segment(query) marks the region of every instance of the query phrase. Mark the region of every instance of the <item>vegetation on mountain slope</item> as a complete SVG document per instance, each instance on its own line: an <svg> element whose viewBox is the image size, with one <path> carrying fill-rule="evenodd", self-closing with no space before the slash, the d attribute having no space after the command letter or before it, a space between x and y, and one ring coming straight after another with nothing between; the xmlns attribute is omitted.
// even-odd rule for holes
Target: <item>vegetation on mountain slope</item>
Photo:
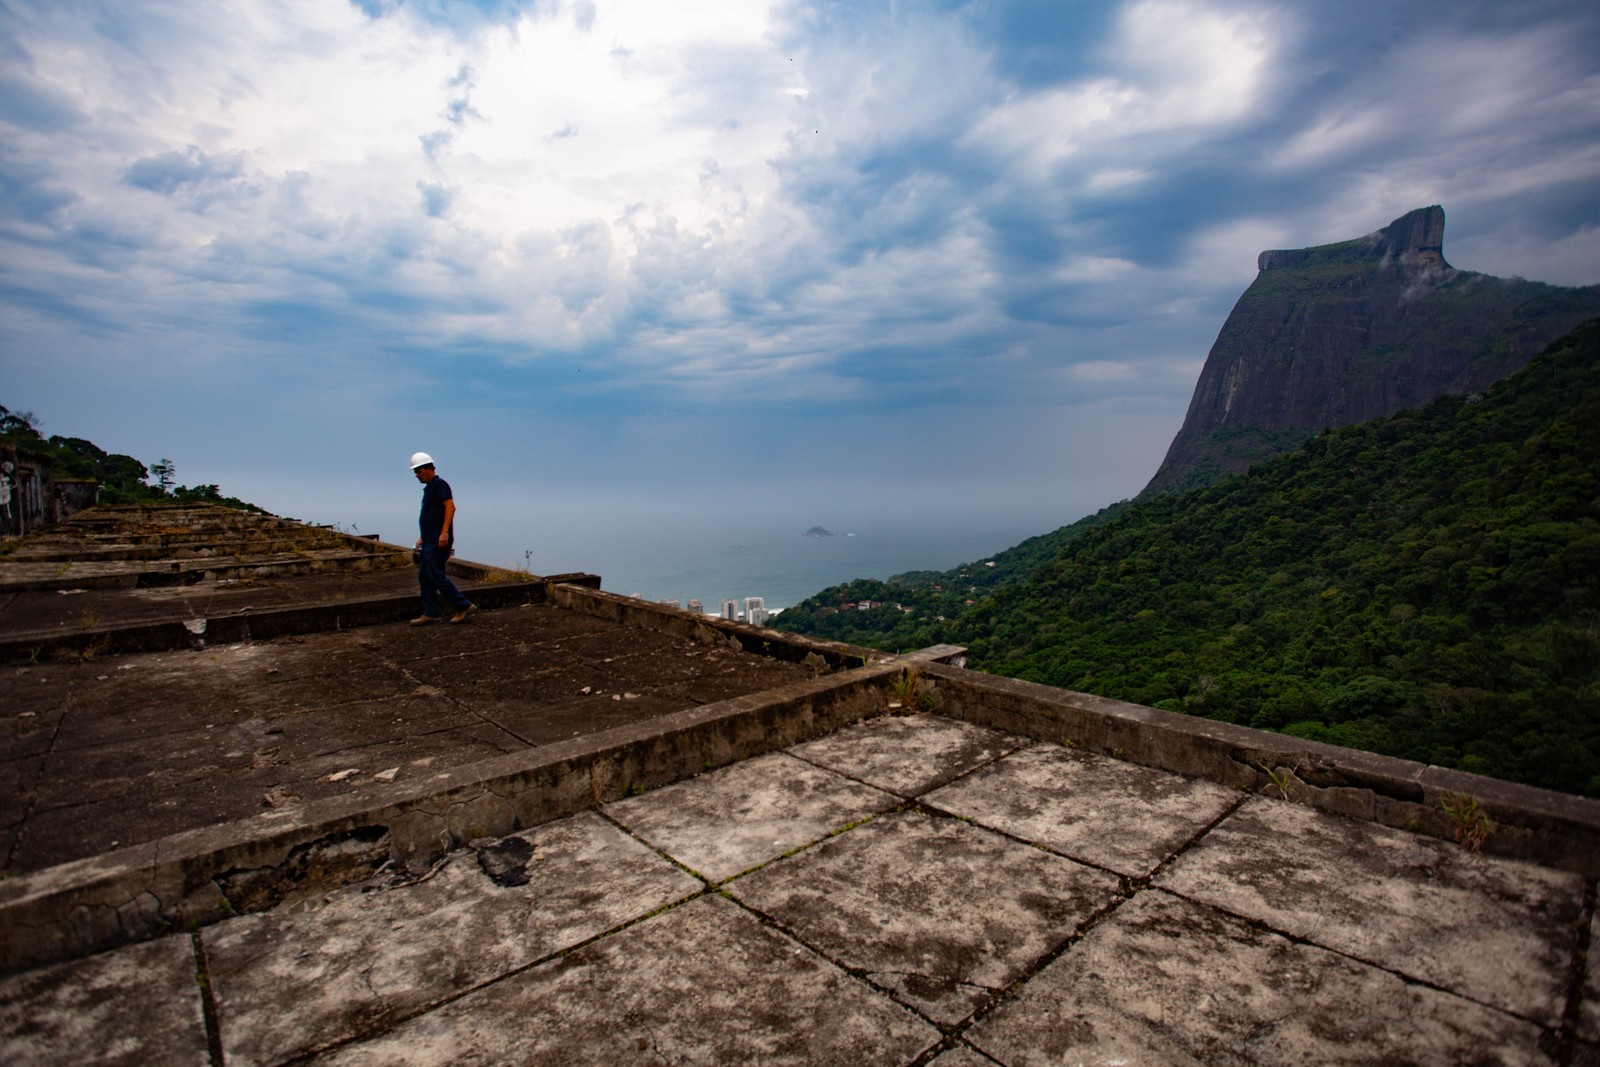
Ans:
<svg viewBox="0 0 1600 1067"><path fill-rule="evenodd" d="M963 569L834 587L782 613L778 627L894 650L946 642L966 645L978 669L1575 793L1600 796L1600 325L1583 326L1483 396L1446 397L1425 408L1319 435L1297 451L1216 486L1125 505Z"/></svg>

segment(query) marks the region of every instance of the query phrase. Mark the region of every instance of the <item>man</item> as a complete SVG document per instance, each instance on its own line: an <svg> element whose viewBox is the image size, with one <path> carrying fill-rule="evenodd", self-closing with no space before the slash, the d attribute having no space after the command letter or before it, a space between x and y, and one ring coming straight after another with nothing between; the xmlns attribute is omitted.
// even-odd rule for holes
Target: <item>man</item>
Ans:
<svg viewBox="0 0 1600 1067"><path fill-rule="evenodd" d="M451 603L455 610L449 622L462 623L478 610L455 586L446 574L445 565L452 552L455 506L451 490L447 482L436 474L434 462L426 452L416 452L411 458L411 469L424 488L419 520L420 534L417 544L422 614L410 621L413 626L437 624L441 621L440 593Z"/></svg>

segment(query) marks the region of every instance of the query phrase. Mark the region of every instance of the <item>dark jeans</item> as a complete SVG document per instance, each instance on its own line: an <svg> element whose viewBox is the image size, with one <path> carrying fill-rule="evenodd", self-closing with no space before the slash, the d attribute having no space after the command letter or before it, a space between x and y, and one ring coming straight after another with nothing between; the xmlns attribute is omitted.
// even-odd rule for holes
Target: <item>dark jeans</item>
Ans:
<svg viewBox="0 0 1600 1067"><path fill-rule="evenodd" d="M447 550L442 549L436 544L424 544L421 549L421 558L418 570L423 613L428 616L437 617L441 614L440 593L459 611L467 608L470 604L466 597L457 589L445 572L445 563L448 557Z"/></svg>

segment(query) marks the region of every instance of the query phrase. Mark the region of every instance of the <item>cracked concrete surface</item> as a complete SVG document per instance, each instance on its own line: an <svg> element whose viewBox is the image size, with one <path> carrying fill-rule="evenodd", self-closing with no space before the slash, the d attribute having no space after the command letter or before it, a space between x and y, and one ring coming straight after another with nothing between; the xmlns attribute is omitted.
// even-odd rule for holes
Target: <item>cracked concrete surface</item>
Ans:
<svg viewBox="0 0 1600 1067"><path fill-rule="evenodd" d="M1582 878L1266 798L1223 804L1182 776L1086 796L1083 783L1127 774L1120 762L933 716L883 718L459 852L419 878L388 874L268 912L229 919L198 931L0 980L0 1060L21 1065L116 1060L120 1023L86 1008L82 1027L65 1026L81 989L126 1015L163 1021L140 1038L171 1050L171 1062L204 1062L207 1034L191 944L200 944L210 973L210 1022L228 1064L599 1062L1006 1065L1079 1063L1276 1064L1593 1063L1594 976L1582 977L1578 918L1593 924L1592 892ZM1171 797L1189 799L1183 834L1139 833L1146 821L1171 819ZM1071 810L1070 831L1051 841L1040 813ZM1119 834L1139 843L1098 856L1084 841ZM911 733L919 738L904 766L889 757ZM817 765L850 763L853 775Z"/></svg>

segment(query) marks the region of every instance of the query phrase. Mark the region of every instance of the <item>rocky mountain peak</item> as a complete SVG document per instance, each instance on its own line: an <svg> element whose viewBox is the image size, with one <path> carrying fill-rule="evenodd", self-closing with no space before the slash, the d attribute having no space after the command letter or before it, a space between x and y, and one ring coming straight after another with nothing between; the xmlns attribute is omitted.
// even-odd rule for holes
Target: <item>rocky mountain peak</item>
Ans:
<svg viewBox="0 0 1600 1067"><path fill-rule="evenodd" d="M1291 250L1267 250L1258 255L1258 270L1263 271L1342 263L1367 265L1380 268L1397 262L1406 267L1431 268L1448 267L1443 256L1445 214L1442 206L1435 205L1414 210L1367 236L1338 244Z"/></svg>
<svg viewBox="0 0 1600 1067"><path fill-rule="evenodd" d="M1236 303L1208 355L1182 427L1143 496L1214 482L1297 445L1322 429L1363 422L1422 405L1442 395L1478 392L1523 366L1545 346L1600 312L1600 286L1565 288L1456 270L1443 259L1444 209L1437 205L1411 211L1371 234L1337 244L1260 253L1257 278Z"/></svg>

